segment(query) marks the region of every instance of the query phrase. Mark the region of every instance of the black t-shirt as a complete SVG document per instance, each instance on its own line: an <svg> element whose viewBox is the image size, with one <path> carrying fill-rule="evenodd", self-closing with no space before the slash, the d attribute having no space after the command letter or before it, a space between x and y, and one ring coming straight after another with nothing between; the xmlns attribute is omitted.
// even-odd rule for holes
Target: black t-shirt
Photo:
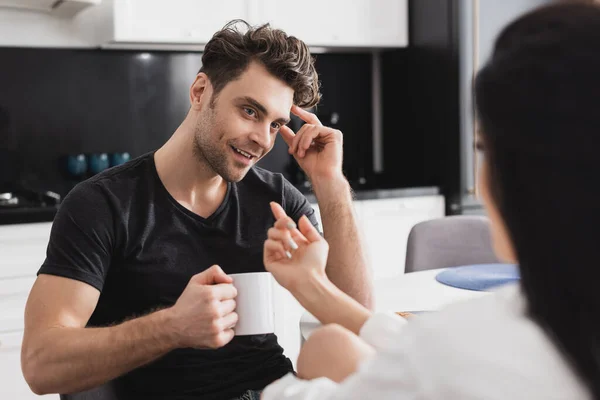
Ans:
<svg viewBox="0 0 600 400"><path fill-rule="evenodd" d="M254 166L240 183L229 183L224 201L212 216L205 219L184 208L168 192L158 177L152 153L103 172L76 186L65 198L55 218L45 261L38 273L57 275L83 281L101 291L97 306L87 326L107 326L174 304L192 276L217 263L227 274L264 271L263 247L267 232L274 222L269 205L269 201L277 201L296 222L304 213L317 226L313 210L305 197L280 175ZM292 370L291 362L285 357L275 334L235 337L228 345L216 350L178 349L113 381L113 385L121 398L170 399L229 399L249 389L260 389Z"/></svg>

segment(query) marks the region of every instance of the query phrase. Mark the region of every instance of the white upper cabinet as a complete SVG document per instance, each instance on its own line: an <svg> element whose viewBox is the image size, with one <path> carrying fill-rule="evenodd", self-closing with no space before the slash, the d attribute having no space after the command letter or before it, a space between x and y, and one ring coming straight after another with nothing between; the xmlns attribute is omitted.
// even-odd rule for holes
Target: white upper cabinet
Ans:
<svg viewBox="0 0 600 400"><path fill-rule="evenodd" d="M114 0L114 42L136 42L145 43L149 42L164 43L200 44L205 43L220 29L229 21L237 18L248 19L248 0L229 0L223 1L201 0Z"/></svg>
<svg viewBox="0 0 600 400"><path fill-rule="evenodd" d="M274 26L282 28L289 34L297 36L311 46L334 47L405 47L408 41L407 0L303 0L302 2L286 0L104 0L101 4L80 17L80 26L95 35L99 46L117 46L130 44L135 49L135 44L174 47L178 45L201 46L229 21L235 19L243 19L254 25L269 22Z"/></svg>
<svg viewBox="0 0 600 400"><path fill-rule="evenodd" d="M263 0L257 2L257 16L260 22L268 22L301 39L311 46L336 47L406 47L408 42L407 0L304 0L300 2L289 0Z"/></svg>
<svg viewBox="0 0 600 400"><path fill-rule="evenodd" d="M79 12L91 6L97 6L102 0L63 0L59 1L55 0L0 0L0 9L16 9L24 11L31 11L50 14L62 17L71 17L75 15Z"/></svg>

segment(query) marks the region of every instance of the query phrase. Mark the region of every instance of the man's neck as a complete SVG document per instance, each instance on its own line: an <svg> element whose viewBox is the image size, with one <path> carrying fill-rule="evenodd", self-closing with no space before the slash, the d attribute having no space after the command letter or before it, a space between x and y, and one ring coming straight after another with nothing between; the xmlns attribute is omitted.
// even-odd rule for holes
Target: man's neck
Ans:
<svg viewBox="0 0 600 400"><path fill-rule="evenodd" d="M205 218L213 214L223 201L227 191L227 183L193 152L193 132L186 127L184 122L173 135L154 155L155 165L160 179L167 190L176 201L189 210Z"/></svg>

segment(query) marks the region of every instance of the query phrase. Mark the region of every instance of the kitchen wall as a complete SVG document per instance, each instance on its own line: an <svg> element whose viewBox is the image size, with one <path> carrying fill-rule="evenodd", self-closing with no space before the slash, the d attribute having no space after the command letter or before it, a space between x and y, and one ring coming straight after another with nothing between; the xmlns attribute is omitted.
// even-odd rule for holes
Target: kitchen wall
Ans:
<svg viewBox="0 0 600 400"><path fill-rule="evenodd" d="M67 154L128 152L134 157L160 147L169 137L186 115L189 107L188 90L201 64L201 54L189 52L147 52L86 49L0 48L0 106L10 118L10 128L0 131L0 142L16 150L21 161L22 176L30 186L66 193L75 182L65 174L63 158ZM350 179L355 180L359 173L365 175L371 163L371 54L322 54L317 56L317 66L322 82L323 101L316 111L327 125L335 112L334 125L345 133L346 145L345 169ZM265 167L286 174L291 179L295 178L294 164L281 140L263 163Z"/></svg>

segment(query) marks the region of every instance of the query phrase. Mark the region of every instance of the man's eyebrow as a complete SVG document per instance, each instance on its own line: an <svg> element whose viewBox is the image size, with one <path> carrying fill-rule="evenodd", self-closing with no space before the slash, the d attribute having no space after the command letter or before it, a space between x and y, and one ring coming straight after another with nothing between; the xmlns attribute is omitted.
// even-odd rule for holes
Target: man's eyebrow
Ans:
<svg viewBox="0 0 600 400"><path fill-rule="evenodd" d="M249 96L239 97L239 101L245 102L251 105L257 109L261 114L267 115L268 111L265 106L264 106L259 102L253 98ZM274 121L280 123L284 125L290 122L290 118L279 118Z"/></svg>
<svg viewBox="0 0 600 400"><path fill-rule="evenodd" d="M265 106L264 106L259 102L253 98L248 96L243 96L245 97L241 97L238 99L242 102L245 102L251 105L257 109L260 113L264 114L268 114L268 111Z"/></svg>

